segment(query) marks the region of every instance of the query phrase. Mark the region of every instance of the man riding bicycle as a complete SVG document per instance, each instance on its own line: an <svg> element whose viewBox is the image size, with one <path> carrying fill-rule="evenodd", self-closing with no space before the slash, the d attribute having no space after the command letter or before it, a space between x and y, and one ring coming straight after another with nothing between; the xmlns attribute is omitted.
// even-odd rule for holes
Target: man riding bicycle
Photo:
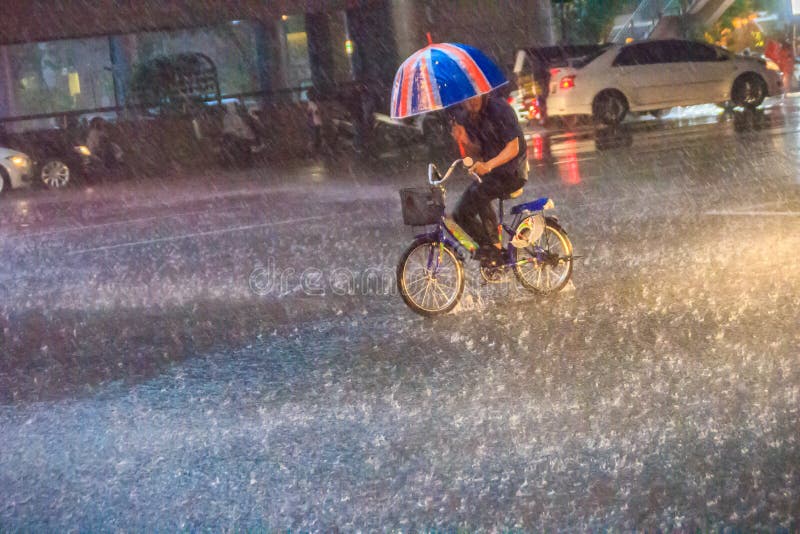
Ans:
<svg viewBox="0 0 800 534"><path fill-rule="evenodd" d="M505 197L522 188L527 180L527 163L525 139L515 113L509 104L501 98L491 95L480 95L465 101L452 112L453 124L451 134L464 152L477 161L469 170L482 177L482 182L473 182L463 194L453 213L453 218L479 245L478 255L483 266L495 266L504 262L504 254L497 230L498 222L497 215L491 204L492 200Z"/></svg>

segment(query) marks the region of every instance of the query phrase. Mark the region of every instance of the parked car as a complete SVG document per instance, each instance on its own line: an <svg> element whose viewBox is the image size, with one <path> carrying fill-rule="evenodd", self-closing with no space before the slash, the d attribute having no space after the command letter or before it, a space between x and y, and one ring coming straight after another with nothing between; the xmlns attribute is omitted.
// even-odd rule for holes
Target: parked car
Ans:
<svg viewBox="0 0 800 534"><path fill-rule="evenodd" d="M80 177L85 176L91 159L91 152L80 140L76 131L67 131L58 129L36 132L21 139L20 144L32 158L32 177L46 187L53 189L66 187Z"/></svg>
<svg viewBox="0 0 800 534"><path fill-rule="evenodd" d="M547 107L549 116L591 115L599 122L611 125L621 122L629 111L657 113L661 110L673 107L730 101L736 106L751 108L759 106L767 96L780 94L782 89L780 72L762 58L736 55L722 48L698 42L671 39L640 42L624 45L607 45L598 49L596 53L564 67L553 70Z"/></svg>
<svg viewBox="0 0 800 534"><path fill-rule="evenodd" d="M102 116L93 116L90 121L78 121L78 116L72 116L67 120L60 121L57 128L30 131L15 135L13 144L21 149L30 156L32 180L48 188L55 189L64 188L78 180L108 176L122 168L123 149L108 138L108 123Z"/></svg>
<svg viewBox="0 0 800 534"><path fill-rule="evenodd" d="M10 189L25 187L29 185L32 177L32 171L33 165L30 157L23 153L12 149L0 147L0 195Z"/></svg>
<svg viewBox="0 0 800 534"><path fill-rule="evenodd" d="M535 120L547 122L546 101L550 82L553 74L566 67L581 66L587 57L592 58L605 49L605 45L557 45L553 46L521 48L516 51L513 69L516 90L511 92L509 102L515 110L520 121Z"/></svg>

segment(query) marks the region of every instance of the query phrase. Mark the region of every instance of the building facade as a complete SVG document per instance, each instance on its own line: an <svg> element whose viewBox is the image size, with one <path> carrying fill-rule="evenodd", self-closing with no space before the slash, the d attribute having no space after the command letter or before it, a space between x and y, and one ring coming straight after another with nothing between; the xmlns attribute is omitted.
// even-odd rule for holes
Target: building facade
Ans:
<svg viewBox="0 0 800 534"><path fill-rule="evenodd" d="M510 67L515 47L553 43L551 0L334 0L276 1L254 0L97 0L87 14L87 3L80 0L62 0L54 5L50 0L11 2L0 19L0 122L39 124L61 114L120 109L127 105L127 86L136 67L155 56L197 51L209 56L218 68L222 94L232 96L257 95L265 99L298 99L312 86L325 93L356 80L387 89L401 60L426 43L428 32L434 41L458 41L477 46L495 58L502 67Z"/></svg>

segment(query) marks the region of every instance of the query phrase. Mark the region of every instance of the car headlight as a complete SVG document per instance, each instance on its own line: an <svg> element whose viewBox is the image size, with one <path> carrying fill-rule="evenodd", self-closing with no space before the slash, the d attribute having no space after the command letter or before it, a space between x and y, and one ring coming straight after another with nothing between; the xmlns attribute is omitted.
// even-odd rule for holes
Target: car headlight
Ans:
<svg viewBox="0 0 800 534"><path fill-rule="evenodd" d="M781 72L781 70L777 63L771 60L767 59L765 63L768 70L776 71L777 72Z"/></svg>
<svg viewBox="0 0 800 534"><path fill-rule="evenodd" d="M14 166L23 169L30 167L30 161L28 157L21 155L15 155L8 158Z"/></svg>
<svg viewBox="0 0 800 534"><path fill-rule="evenodd" d="M76 146L74 147L75 151L84 156L91 156L92 153L91 153L90 149L86 146L80 145L82 146Z"/></svg>

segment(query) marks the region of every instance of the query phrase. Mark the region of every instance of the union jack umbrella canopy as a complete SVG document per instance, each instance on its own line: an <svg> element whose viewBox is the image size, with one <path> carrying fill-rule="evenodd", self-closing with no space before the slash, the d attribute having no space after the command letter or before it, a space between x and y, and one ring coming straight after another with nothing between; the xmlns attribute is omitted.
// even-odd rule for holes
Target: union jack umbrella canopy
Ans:
<svg viewBox="0 0 800 534"><path fill-rule="evenodd" d="M437 43L429 45L410 56L399 68L394 79L391 103L391 117L399 119L437 110L460 103L472 97L488 93L509 82L498 67L484 54L474 47L457 43Z"/></svg>

